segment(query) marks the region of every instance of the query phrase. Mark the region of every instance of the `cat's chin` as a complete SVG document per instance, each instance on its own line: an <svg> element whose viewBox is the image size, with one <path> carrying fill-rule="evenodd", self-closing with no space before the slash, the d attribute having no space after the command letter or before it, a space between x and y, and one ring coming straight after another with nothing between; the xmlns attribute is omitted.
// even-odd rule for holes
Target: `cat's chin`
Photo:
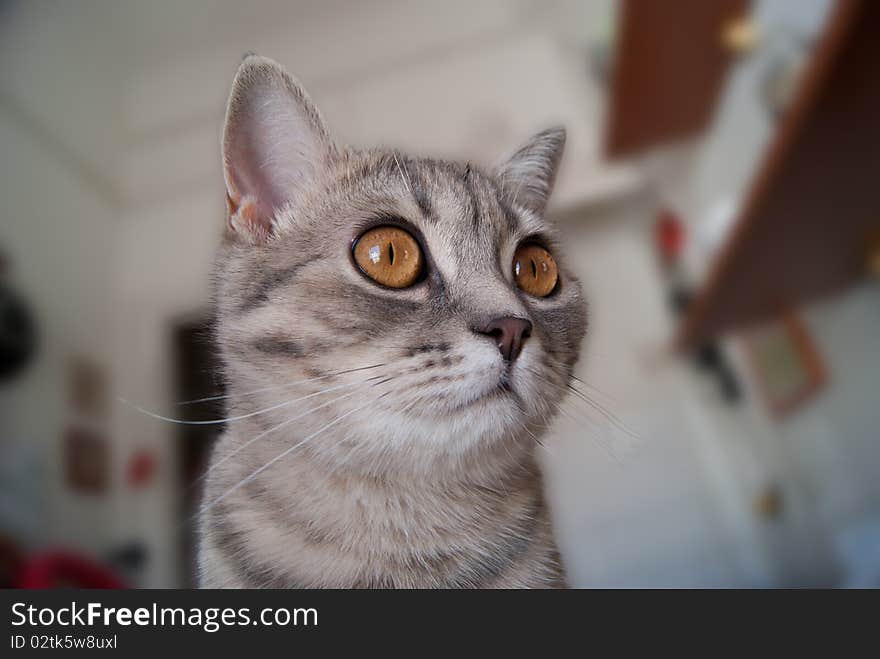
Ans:
<svg viewBox="0 0 880 659"><path fill-rule="evenodd" d="M486 407L501 406L522 409L520 396L511 385L509 378L503 377L494 385L489 387L484 391L467 400L454 404L450 411L454 413L470 413L476 411L483 411Z"/></svg>

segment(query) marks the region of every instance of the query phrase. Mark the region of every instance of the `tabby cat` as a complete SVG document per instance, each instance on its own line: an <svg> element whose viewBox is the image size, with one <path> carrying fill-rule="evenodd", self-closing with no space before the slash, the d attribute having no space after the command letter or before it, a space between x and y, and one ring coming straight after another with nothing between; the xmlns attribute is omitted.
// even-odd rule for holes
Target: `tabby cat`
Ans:
<svg viewBox="0 0 880 659"><path fill-rule="evenodd" d="M564 264L553 229L543 217L566 137L561 127L539 133L496 168L408 156L394 150L349 148L336 143L303 88L274 61L251 54L243 61L232 86L222 144L229 224L216 264L217 339L228 385L228 425L211 458L200 517L200 580L204 587L308 588L413 588L564 587L565 579L535 457L539 440L565 396L586 327L586 310L580 284Z"/></svg>

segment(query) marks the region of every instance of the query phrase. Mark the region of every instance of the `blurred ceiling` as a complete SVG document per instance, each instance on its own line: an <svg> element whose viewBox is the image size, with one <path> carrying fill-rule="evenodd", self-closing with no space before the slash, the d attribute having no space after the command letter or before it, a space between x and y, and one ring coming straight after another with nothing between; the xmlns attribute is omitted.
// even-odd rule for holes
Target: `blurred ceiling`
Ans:
<svg viewBox="0 0 880 659"><path fill-rule="evenodd" d="M619 170L597 173L598 145L592 126L601 107L587 86L586 43L592 29L606 23L615 1L525 0L446 1L266 0L257 3L223 0L196 3L90 0L74 3L43 0L13 1L0 4L0 110L45 143L116 210L137 206L163 196L171 179L177 191L205 185L215 178L217 136L229 82L243 52L255 51L277 58L300 77L342 135L357 144L387 137L375 129L382 120L398 128L399 147L430 148L438 141L471 157L495 156L498 144L525 137L524 131L550 120L573 124L583 152L570 156L582 164L570 175L602 190L630 181L630 173ZM468 136L447 120L444 135L429 139L435 125L441 130L448 111L435 103L406 105L431 89L431 76L447 86L446 103L465 103L452 115L476 118ZM383 110L371 88L395 94ZM500 110L485 107L494 98ZM420 113L421 124L411 120L412 113ZM471 101L482 87L484 99Z"/></svg>

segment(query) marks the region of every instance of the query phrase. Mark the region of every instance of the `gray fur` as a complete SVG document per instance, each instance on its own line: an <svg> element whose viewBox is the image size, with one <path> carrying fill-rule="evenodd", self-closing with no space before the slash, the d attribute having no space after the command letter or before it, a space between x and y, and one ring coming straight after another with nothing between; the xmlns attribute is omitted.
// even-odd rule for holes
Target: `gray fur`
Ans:
<svg viewBox="0 0 880 659"><path fill-rule="evenodd" d="M566 266L553 230L541 217L565 137L560 129L541 134L492 174L472 165L410 157L387 150L357 150L336 146L306 94L278 65L261 57L247 57L236 79L227 120L224 157L227 168L245 167L230 150L247 104L289 102L303 153L318 153L301 176L288 169L294 189L278 191L285 203L267 213L265 203L241 185L251 173L226 172L231 201L229 228L216 265L217 335L228 384L230 417L277 408L231 423L215 449L205 492L200 555L201 583L209 587L557 587L565 584L535 457L536 443L561 404L587 324L580 284ZM392 220L406 223L424 246L428 277L410 288L390 291L366 279L351 261L351 243L367 226ZM510 266L515 248L525 239L537 237L552 251L560 269L560 289L545 299L531 298L514 286ZM472 329L499 315L531 319L533 331L510 373L510 391L498 388L506 366L494 344ZM286 451L290 452L255 476L251 475ZM278 385L314 380L285 389Z"/></svg>

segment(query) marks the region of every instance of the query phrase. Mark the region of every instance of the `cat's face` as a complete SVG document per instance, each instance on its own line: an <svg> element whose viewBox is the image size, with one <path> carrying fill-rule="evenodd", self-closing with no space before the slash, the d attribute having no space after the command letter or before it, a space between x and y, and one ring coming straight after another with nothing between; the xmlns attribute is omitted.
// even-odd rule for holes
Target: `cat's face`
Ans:
<svg viewBox="0 0 880 659"><path fill-rule="evenodd" d="M219 335L235 404L244 413L297 399L301 401L268 413L263 428L292 421L300 436L315 434L313 449L362 457L418 456L425 451L465 454L472 446L541 430L562 399L586 328L585 306L579 284L567 268L552 230L541 217L565 138L561 129L541 133L492 174L468 165L412 158L388 151L358 151L336 148L306 95L274 62L251 56L241 67L231 99L224 144L230 223L218 270ZM332 447L318 435L328 423L334 426Z"/></svg>

